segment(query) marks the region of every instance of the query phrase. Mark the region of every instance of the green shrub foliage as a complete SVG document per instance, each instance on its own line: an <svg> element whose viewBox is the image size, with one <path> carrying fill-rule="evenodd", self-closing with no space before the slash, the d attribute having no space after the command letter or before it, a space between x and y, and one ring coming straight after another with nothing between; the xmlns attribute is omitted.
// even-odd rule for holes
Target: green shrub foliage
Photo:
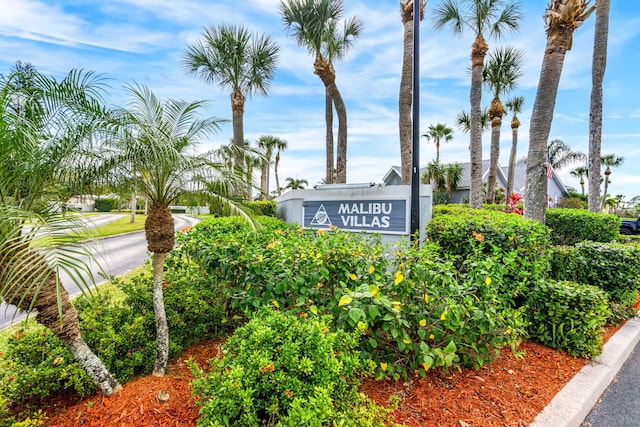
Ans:
<svg viewBox="0 0 640 427"><path fill-rule="evenodd" d="M520 305L528 283L546 276L548 272L549 229L538 222L523 219L520 215L493 211L456 207L452 206L436 215L426 227L428 239L438 243L445 255L459 258L458 264L464 271L468 261L478 257L489 256L505 266L504 278L500 292L503 297L508 299L516 306Z"/></svg>
<svg viewBox="0 0 640 427"><path fill-rule="evenodd" d="M545 345L565 351L571 355L592 358L601 353L603 328L609 315L606 294L599 288L567 281L539 281L530 289L527 308L527 313L530 323L529 331L530 337Z"/></svg>
<svg viewBox="0 0 640 427"><path fill-rule="evenodd" d="M551 238L552 244L557 245L574 245L581 241L612 242L619 236L620 220L617 216L609 214L591 212L581 209L548 209L546 215L546 225L552 229Z"/></svg>
<svg viewBox="0 0 640 427"><path fill-rule="evenodd" d="M303 426L349 425L354 426L384 426L384 417L372 417L354 420L354 415L364 413L352 409L366 404L373 412L382 413L358 394L358 377L369 370L356 353L357 339L355 335L340 331L331 332L329 318L313 317L306 318L298 315L282 313L267 308L258 312L250 322L236 331L224 346L224 359L211 361L212 371L204 375L193 363L192 366L196 378L191 384L201 406L198 425L205 426Z"/></svg>
<svg viewBox="0 0 640 427"><path fill-rule="evenodd" d="M109 212L118 208L118 200L114 198L99 198L95 200L95 207L97 211L102 212Z"/></svg>
<svg viewBox="0 0 640 427"><path fill-rule="evenodd" d="M275 200L269 200L267 201L253 201L244 203L244 206L248 208L252 212L256 215L260 216L277 217L277 208Z"/></svg>

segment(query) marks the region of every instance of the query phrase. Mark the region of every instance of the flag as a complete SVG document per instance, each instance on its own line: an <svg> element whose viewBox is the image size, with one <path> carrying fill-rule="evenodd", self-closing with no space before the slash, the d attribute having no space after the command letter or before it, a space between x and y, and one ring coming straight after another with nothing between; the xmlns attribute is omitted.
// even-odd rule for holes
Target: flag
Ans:
<svg viewBox="0 0 640 427"><path fill-rule="evenodd" d="M547 166L547 171L546 173L547 179L551 179L552 177L553 170L551 162L550 156L548 153Z"/></svg>

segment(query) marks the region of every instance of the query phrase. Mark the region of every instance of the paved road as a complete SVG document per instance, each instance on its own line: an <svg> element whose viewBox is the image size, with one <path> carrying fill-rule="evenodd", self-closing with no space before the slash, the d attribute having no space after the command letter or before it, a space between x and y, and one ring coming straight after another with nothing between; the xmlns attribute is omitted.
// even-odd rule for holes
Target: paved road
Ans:
<svg viewBox="0 0 640 427"><path fill-rule="evenodd" d="M103 270L107 275L116 276L124 273L143 264L149 258L144 231L132 233L102 239L96 244L92 245L92 252L97 262L89 263L97 285L103 283L107 280L99 274ZM16 311L15 307L0 303L0 330L8 327L13 323L18 322L24 318L25 314L18 314L13 318ZM185 215L174 215L176 230L180 230L187 225L191 225L197 222L195 218ZM61 281L72 297L78 295L81 291L67 275L61 273ZM90 217L92 223L96 226L115 220L118 216L108 218L106 214L98 217Z"/></svg>
<svg viewBox="0 0 640 427"><path fill-rule="evenodd" d="M614 379L601 397L598 403L584 421L581 427L640 427L640 343L635 348Z"/></svg>

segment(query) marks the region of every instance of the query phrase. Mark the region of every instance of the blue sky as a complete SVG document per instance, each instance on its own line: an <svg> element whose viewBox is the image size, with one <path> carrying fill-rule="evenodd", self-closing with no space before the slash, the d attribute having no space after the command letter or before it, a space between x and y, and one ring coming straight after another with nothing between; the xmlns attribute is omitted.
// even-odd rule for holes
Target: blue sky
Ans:
<svg viewBox="0 0 640 427"><path fill-rule="evenodd" d="M190 100L209 99L209 115L231 119L230 102L227 90L210 86L184 74L180 63L187 43L197 40L205 26L224 22L247 26L250 30L270 35L281 47L277 73L268 97L257 96L248 100L245 109L245 137L253 142L261 135L272 134L288 140L289 148L282 156L280 176L307 179L312 186L324 177L324 87L313 71L312 58L285 33L278 12L279 0L0 0L0 74L5 74L17 60L30 62L43 73L60 77L73 68L92 70L111 79L110 103L125 106L123 85L134 82L148 85L159 96ZM347 106L349 125L348 182L379 182L391 166L400 164L397 103L401 63L403 30L397 0L344 0L347 16L359 15L365 28L353 52L336 66L338 86ZM623 194L629 199L640 194L640 85L637 75L640 64L640 3L634 0L611 2L609 53L604 89L603 154L612 153L624 157L624 164L611 174L610 195ZM469 109L469 55L472 36L455 37L446 31L435 32L432 23L432 10L440 0L429 0L425 19L421 26L421 104L420 127L423 134L430 124L441 122L453 127L458 112ZM559 138L576 150L587 151L594 15L574 33L573 49L566 56L550 137ZM529 121L546 41L543 17L547 0L523 0L524 17L520 31L497 41L489 39L490 48L512 44L526 51L524 74L513 94L526 97L519 135L518 159L527 154ZM456 129L453 141L441 146L441 162L469 161L468 136ZM500 163L507 165L511 142L510 115L503 122ZM220 133L202 145L202 149L228 142L233 133L229 122ZM435 157L435 146L422 141L420 150L422 166ZM569 167L559 172L565 183L579 190L579 181L568 174ZM483 135L484 158L489 158L489 131ZM490 95L483 91L483 105L490 103Z"/></svg>

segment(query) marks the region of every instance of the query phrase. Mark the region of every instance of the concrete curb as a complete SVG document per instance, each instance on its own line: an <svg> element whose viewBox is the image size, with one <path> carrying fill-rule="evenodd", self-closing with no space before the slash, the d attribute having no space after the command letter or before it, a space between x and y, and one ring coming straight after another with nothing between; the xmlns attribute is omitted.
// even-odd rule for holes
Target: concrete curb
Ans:
<svg viewBox="0 0 640 427"><path fill-rule="evenodd" d="M640 322L637 318L630 320L613 336L606 343L601 354L593 361L587 365L566 384L554 398L534 420L530 427L579 427L595 405L600 397L607 388L640 340Z"/></svg>

